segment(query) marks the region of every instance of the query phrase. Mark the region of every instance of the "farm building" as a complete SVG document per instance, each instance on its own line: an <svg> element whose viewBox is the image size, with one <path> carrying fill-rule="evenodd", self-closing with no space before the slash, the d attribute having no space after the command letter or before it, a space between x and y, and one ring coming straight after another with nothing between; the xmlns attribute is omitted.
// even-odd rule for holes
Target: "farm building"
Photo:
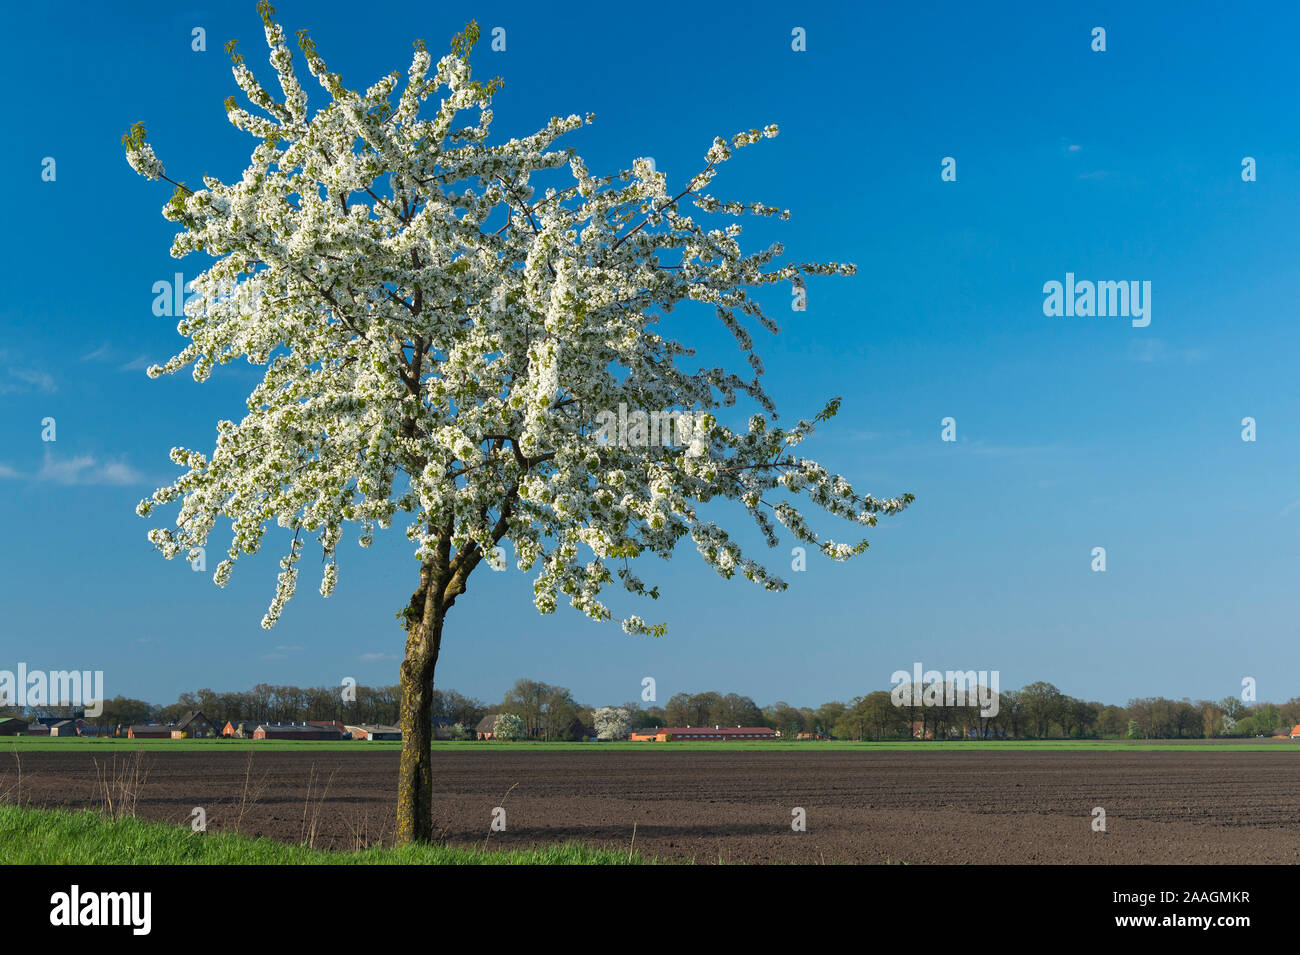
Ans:
<svg viewBox="0 0 1300 955"><path fill-rule="evenodd" d="M1295 739L1300 739L1300 724L1298 724L1290 731L1290 738L1294 740Z"/></svg>
<svg viewBox="0 0 1300 955"><path fill-rule="evenodd" d="M725 741L736 740L774 740L779 738L779 733L767 727L688 727L673 727L651 728L635 731L629 736L629 740L664 742L678 740Z"/></svg>
<svg viewBox="0 0 1300 955"><path fill-rule="evenodd" d="M337 720L307 720L307 726L321 726L321 728L333 730L338 733L338 738L341 739L347 735L347 727Z"/></svg>
<svg viewBox="0 0 1300 955"><path fill-rule="evenodd" d="M80 721L64 719L49 726L49 735L52 737L75 737L80 735Z"/></svg>
<svg viewBox="0 0 1300 955"><path fill-rule="evenodd" d="M127 734L129 738L136 739L170 738L172 727L168 725L152 724L143 724L130 726Z"/></svg>
<svg viewBox="0 0 1300 955"><path fill-rule="evenodd" d="M353 740L371 740L375 741L392 740L399 741L403 738L400 727L371 724L364 724L354 725L350 724L345 727Z"/></svg>
<svg viewBox="0 0 1300 955"><path fill-rule="evenodd" d="M487 715L480 720L475 729L475 738L479 740L491 740L495 738L494 728L496 718L498 714L493 713Z"/></svg>
<svg viewBox="0 0 1300 955"><path fill-rule="evenodd" d="M189 711L173 726L170 737L174 739L197 738L209 738L221 735L220 731L205 717L201 711Z"/></svg>
<svg viewBox="0 0 1300 955"><path fill-rule="evenodd" d="M229 720L220 730L220 736L243 739L264 738L254 736L259 727L271 730L291 730L304 731L315 735L297 737L289 737L272 733L272 738L340 739L346 734L342 723L334 721L319 721L293 722L262 720Z"/></svg>
<svg viewBox="0 0 1300 955"><path fill-rule="evenodd" d="M24 720L14 717L0 718L0 736L10 736L23 734L27 729L29 724Z"/></svg>
<svg viewBox="0 0 1300 955"><path fill-rule="evenodd" d="M264 723L257 726L251 738L262 740L338 740L342 735L332 727L316 726L305 723Z"/></svg>

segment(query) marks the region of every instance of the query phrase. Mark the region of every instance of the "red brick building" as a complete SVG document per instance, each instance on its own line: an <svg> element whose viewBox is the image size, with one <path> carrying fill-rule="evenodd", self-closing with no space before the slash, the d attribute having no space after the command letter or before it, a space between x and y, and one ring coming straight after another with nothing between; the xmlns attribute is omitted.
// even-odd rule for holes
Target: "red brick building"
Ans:
<svg viewBox="0 0 1300 955"><path fill-rule="evenodd" d="M145 725L134 725L130 727L127 734L129 738L136 739L159 738L171 738L172 726L153 724Z"/></svg>
<svg viewBox="0 0 1300 955"><path fill-rule="evenodd" d="M317 726L306 723L274 724L265 723L257 726L253 733L253 738L259 740L337 740L342 738L342 734L331 726Z"/></svg>
<svg viewBox="0 0 1300 955"><path fill-rule="evenodd" d="M629 739L633 741L652 741L665 742L677 740L717 741L752 740L774 740L780 738L779 733L767 727L689 727L678 727L650 728L631 732Z"/></svg>

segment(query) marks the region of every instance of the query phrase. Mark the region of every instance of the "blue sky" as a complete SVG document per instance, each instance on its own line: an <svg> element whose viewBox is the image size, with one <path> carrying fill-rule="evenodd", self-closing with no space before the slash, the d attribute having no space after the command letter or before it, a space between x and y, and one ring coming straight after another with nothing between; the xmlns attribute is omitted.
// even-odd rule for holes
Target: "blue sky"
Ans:
<svg viewBox="0 0 1300 955"><path fill-rule="evenodd" d="M751 4L742 18L696 3L558 17L537 4L381 4L360 20L348 3L277 3L286 30L308 27L327 63L355 88L407 63L415 36L439 52L468 19L506 28L506 52L476 51L477 70L507 81L495 104L497 135L526 135L552 115L595 111L597 124L569 138L597 173L649 154L674 186L697 171L711 138L775 121L783 134L739 154L717 181L717 195L790 207L794 219L746 231L752 249L779 237L793 257L857 262L857 277L813 281L804 313L768 297L783 334L756 337L779 408L791 420L843 395L842 413L805 450L873 494L915 493L914 507L875 528L869 554L841 566L813 556L805 573L789 573L789 543L765 556L792 584L782 595L716 577L688 547L641 573L665 592L658 604L615 604L670 626L658 641L589 622L567 607L539 618L522 573L479 573L449 621L436 683L493 701L520 675L565 685L592 705L633 699L652 675L661 703L675 692L714 689L809 706L886 686L895 669L999 669L1003 689L1044 678L1072 695L1115 702L1143 695L1223 698L1254 676L1261 700L1300 696L1295 575L1300 556L1300 412L1295 376L1300 157L1293 43L1300 15L1279 5L1241 11L1207 4L1097 4L1049 13L1038 4L821 5ZM211 448L216 419L239 416L256 369L234 364L199 386L187 374L150 382L141 369L180 350L174 319L153 316L154 282L198 274L205 262L168 256L173 226L158 215L170 188L138 178L123 160L119 136L140 119L171 176L238 178L252 141L226 124L221 100L236 91L222 45L234 37L255 71L265 68L260 24L251 2L208 6L29 4L12 12L4 78L18 105L0 162L11 188L0 246L8 277L0 314L0 498L6 532L0 547L0 667L104 669L107 691L167 703L184 689L275 683L395 683L403 637L393 617L415 584L415 566L399 530L367 552L344 550L337 593L322 601L309 577L273 632L258 627L274 588L276 546L239 568L227 590L152 551L133 505L173 475L169 447ZM1043 315L1044 282L1078 279L1151 281L1152 322ZM958 442L939 440L945 416L956 418ZM944 156L956 158L957 181L940 181ZM1258 441L1241 440L1243 417L1257 419ZM193 27L207 30L207 52L191 51ZM1091 571L1095 546L1107 548L1107 572ZM1107 29L1105 53L1090 50L1094 26ZM57 419L57 441L40 440L44 417ZM792 28L807 30L807 51L791 50ZM1242 182L1245 156L1257 160L1257 182ZM56 180L41 181L43 158L56 160ZM700 331L705 354L723 338Z"/></svg>

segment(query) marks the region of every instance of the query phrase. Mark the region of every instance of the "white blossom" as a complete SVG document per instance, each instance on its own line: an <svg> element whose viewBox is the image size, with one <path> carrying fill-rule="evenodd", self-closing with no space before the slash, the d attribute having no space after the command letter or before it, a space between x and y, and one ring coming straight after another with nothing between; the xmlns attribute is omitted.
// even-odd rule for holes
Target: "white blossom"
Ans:
<svg viewBox="0 0 1300 955"><path fill-rule="evenodd" d="M777 134L775 125L714 140L700 169L674 187L644 158L620 173L594 176L580 156L556 141L592 122L592 116L554 117L531 135L488 143L496 84L472 79L467 45L435 63L420 43L409 66L359 92L346 89L303 34L298 44L327 102L311 115L282 31L267 17L267 40L281 93L274 96L236 54L233 74L248 106L227 102L228 121L256 138L247 170L232 183L205 176L199 189L180 186L163 212L180 227L171 252L208 254L213 264L194 281L196 298L177 327L188 343L150 376L189 370L197 382L240 358L265 369L241 419L220 422L210 455L178 447L171 457L185 471L136 509L147 518L158 505L181 502L175 526L151 530L149 539L168 559L204 545L220 519L229 523L231 539L213 580L224 587L237 560L259 552L272 524L293 533L263 625L271 628L296 590L298 561L309 537L318 540L324 565L320 593L332 594L339 576L334 552L348 524L358 525L361 545L400 518L420 563L445 572L451 601L475 565L507 542L531 573L536 610L550 614L562 598L594 620L613 618L600 595L615 578L633 595L658 597L631 568L638 555L669 555L684 537L722 577L742 576L770 590L786 586L696 510L704 501L737 500L771 545L778 525L838 561L867 547L819 539L792 500L801 496L836 518L865 526L908 505L911 496L876 499L792 450L811 434L817 421L779 428L753 344L754 329L779 330L757 303L755 291L820 275L852 275L853 265L786 261L781 246L745 253L739 217L786 215L769 205L718 200L706 192L735 151ZM691 346L657 334L660 316L680 306L716 316L745 358L743 374L719 368L687 369ZM597 415L621 405L689 415L689 441L637 448L597 441ZM151 180L165 175L138 123L124 140L130 166ZM630 614L622 622L628 633L661 633L664 627ZM742 399L758 408L746 421L728 411ZM816 420L833 416L837 399Z"/></svg>

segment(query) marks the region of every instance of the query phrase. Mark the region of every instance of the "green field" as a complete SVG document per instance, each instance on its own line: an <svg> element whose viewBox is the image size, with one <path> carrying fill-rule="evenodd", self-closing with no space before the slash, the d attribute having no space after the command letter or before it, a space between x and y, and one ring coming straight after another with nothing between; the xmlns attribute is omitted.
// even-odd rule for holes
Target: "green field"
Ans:
<svg viewBox="0 0 1300 955"><path fill-rule="evenodd" d="M113 821L94 811L41 810L0 805L0 864L17 865L75 864L80 865L296 865L307 864L370 865L625 865L652 862L635 853L570 844L522 850L497 851L439 846L411 846L369 849L356 852L331 852L226 833L194 833L187 827L148 822L130 818Z"/></svg>
<svg viewBox="0 0 1300 955"><path fill-rule="evenodd" d="M568 750L588 752L663 750L676 751L912 751L921 752L944 751L1149 751L1270 752L1289 748L1300 754L1300 741L1277 739L1207 740L1025 740L1003 741L898 741L876 742L833 741L641 742L518 742L496 741L434 742L433 751L498 752L505 750ZM226 739L154 740L24 737L0 738L0 751L37 752L104 752L112 750L178 751L182 750L243 751L251 746L264 751L328 751L345 750L358 752L399 751L401 744L395 741L263 741Z"/></svg>

